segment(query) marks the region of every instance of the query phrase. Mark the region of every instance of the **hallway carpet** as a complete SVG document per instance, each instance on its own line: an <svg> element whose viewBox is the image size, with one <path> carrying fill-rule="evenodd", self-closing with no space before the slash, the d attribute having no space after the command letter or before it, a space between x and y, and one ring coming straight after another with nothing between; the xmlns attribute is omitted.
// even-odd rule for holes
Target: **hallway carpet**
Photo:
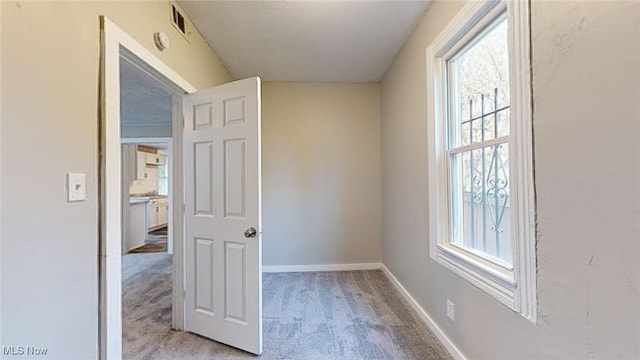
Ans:
<svg viewBox="0 0 640 360"><path fill-rule="evenodd" d="M196 335L171 330L171 256L164 253L127 254L123 259L123 358L128 359L245 359L346 360L367 359L450 359L449 355L433 334L410 308L380 271L317 272L309 273L265 273L263 277L263 302L264 352L259 357L206 339Z"/></svg>

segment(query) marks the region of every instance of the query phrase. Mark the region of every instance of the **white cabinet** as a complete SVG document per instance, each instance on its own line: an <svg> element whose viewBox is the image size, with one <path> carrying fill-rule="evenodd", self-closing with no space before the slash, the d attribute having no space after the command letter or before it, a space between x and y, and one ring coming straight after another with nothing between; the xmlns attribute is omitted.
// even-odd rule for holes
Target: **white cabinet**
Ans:
<svg viewBox="0 0 640 360"><path fill-rule="evenodd" d="M157 227L159 223L159 205L155 203L153 202L155 201L150 201L148 205L148 227L149 229L153 229Z"/></svg>
<svg viewBox="0 0 640 360"><path fill-rule="evenodd" d="M136 161L136 180L148 180L152 181L157 182L158 176L158 169L157 165L162 165L166 163L166 157L164 156L138 151ZM150 165L150 161L153 161L153 165Z"/></svg>
<svg viewBox="0 0 640 360"><path fill-rule="evenodd" d="M166 198L162 199L154 199L149 201L147 209L147 215L148 229L153 230L167 225L168 221L168 202Z"/></svg>
<svg viewBox="0 0 640 360"><path fill-rule="evenodd" d="M146 202L136 202L130 204L129 211L129 218L128 235L125 242L125 251L127 251L140 246L144 244L147 235L146 218L147 211L146 206Z"/></svg>
<svg viewBox="0 0 640 360"><path fill-rule="evenodd" d="M144 172L148 175L147 176L146 180L149 180L157 184L158 174L158 168L156 167L147 167L146 171ZM157 186L158 185L154 186L157 187Z"/></svg>
<svg viewBox="0 0 640 360"><path fill-rule="evenodd" d="M166 226L168 222L168 203L164 203L166 204L159 205L158 208L158 226Z"/></svg>
<svg viewBox="0 0 640 360"><path fill-rule="evenodd" d="M146 156L146 164L149 165L156 166L165 165L166 163L166 157L162 155L147 153Z"/></svg>
<svg viewBox="0 0 640 360"><path fill-rule="evenodd" d="M139 180L147 180L149 179L149 175L148 170L150 169L147 165L146 161L147 157L147 153L138 151L137 153L136 162L136 179Z"/></svg>

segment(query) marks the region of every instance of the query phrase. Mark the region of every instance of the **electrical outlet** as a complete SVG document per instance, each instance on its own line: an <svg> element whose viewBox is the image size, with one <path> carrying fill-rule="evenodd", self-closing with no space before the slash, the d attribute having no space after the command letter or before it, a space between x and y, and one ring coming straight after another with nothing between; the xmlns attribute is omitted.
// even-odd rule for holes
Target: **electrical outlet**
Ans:
<svg viewBox="0 0 640 360"><path fill-rule="evenodd" d="M447 317L453 322L454 322L455 316L455 306L453 302L448 299L447 300Z"/></svg>

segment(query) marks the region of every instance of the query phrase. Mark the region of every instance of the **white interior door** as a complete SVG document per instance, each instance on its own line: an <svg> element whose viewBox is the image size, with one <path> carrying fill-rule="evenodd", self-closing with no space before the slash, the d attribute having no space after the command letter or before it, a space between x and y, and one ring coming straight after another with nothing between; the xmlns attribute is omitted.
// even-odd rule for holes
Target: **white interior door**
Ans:
<svg viewBox="0 0 640 360"><path fill-rule="evenodd" d="M184 108L185 234L185 270L186 282L185 297L186 313L185 330L192 332L255 354L262 353L261 205L260 136L261 113L260 102L260 79L256 77L233 82L187 95L184 99Z"/></svg>

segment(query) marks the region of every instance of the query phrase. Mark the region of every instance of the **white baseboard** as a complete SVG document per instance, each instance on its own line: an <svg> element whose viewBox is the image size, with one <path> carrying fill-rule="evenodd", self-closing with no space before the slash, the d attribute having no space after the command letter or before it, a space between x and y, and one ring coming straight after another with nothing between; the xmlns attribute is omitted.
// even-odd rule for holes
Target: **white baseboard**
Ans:
<svg viewBox="0 0 640 360"><path fill-rule="evenodd" d="M284 272L307 272L330 271L342 271L365 270L374 270L381 269L382 265L381 263L356 263L354 264L334 264L312 265L292 265L270 266L263 266L262 269L263 273Z"/></svg>
<svg viewBox="0 0 640 360"><path fill-rule="evenodd" d="M418 303L389 270L382 263L381 268L383 272L405 299L412 307L431 330L442 343L454 359L459 360L467 360L467 358L453 342L446 335L438 325L433 320L429 315Z"/></svg>

